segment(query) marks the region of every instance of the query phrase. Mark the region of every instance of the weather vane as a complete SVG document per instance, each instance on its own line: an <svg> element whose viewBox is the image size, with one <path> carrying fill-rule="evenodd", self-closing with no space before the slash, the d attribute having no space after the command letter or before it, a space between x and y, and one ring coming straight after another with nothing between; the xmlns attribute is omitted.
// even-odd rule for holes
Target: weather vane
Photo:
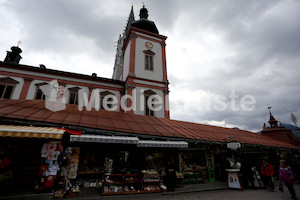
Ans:
<svg viewBox="0 0 300 200"><path fill-rule="evenodd" d="M267 104L270 115L271 115L271 110L272 106L270 106Z"/></svg>

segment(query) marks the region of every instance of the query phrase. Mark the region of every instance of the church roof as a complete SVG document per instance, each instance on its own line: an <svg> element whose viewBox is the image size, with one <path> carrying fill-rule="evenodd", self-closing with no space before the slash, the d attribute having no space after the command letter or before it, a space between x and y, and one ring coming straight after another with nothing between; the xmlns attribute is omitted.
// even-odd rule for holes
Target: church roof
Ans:
<svg viewBox="0 0 300 200"><path fill-rule="evenodd" d="M154 33L159 34L159 32L154 22L146 19L141 19L137 21L136 21L131 24L131 26L141 29Z"/></svg>
<svg viewBox="0 0 300 200"><path fill-rule="evenodd" d="M140 15L139 13L140 18L141 19L131 23L131 26L144 30L154 33L159 34L159 32L154 22L149 20L148 19L148 10L147 10L144 5L143 8L140 9Z"/></svg>
<svg viewBox="0 0 300 200"><path fill-rule="evenodd" d="M102 110L96 111L93 109L90 111L79 111L76 105L67 104L65 110L56 112L53 112L45 108L45 102L38 100L0 100L0 118L2 122L6 121L13 122L31 123L37 125L43 124L48 126L75 127L80 130L94 130L94 132L105 131L111 133L132 135L140 137L152 137L169 138L190 141L195 141L193 140L204 142L227 143L233 141L239 142L246 145L257 146L282 147L287 148L299 149L299 146L276 140L266 136L259 134L237 129L226 128L214 126L161 118L152 117L119 112L108 111Z"/></svg>
<svg viewBox="0 0 300 200"><path fill-rule="evenodd" d="M7 63L0 61L0 66L2 67L6 67L12 69L23 70L34 73L45 73L57 76L69 77L79 79L83 79L96 81L116 84L121 85L123 86L125 83L123 81L106 78L97 76L96 77L92 75L81 74L77 73L64 71L60 70L44 68L26 65L18 64Z"/></svg>

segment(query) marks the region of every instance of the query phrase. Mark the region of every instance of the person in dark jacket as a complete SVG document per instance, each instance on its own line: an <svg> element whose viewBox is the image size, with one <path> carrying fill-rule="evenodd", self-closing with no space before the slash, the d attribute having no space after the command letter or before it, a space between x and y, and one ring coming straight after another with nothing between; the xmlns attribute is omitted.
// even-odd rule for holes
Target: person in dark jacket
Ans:
<svg viewBox="0 0 300 200"><path fill-rule="evenodd" d="M176 181L176 173L174 165L173 165L169 160L165 170L166 174L167 191L173 191L174 193Z"/></svg>
<svg viewBox="0 0 300 200"><path fill-rule="evenodd" d="M251 188L254 189L255 189L253 177L254 175L254 173L251 167L252 165L251 163L246 160L245 160L242 165L241 167L241 171L243 175L242 178L242 183L244 188L249 188L249 183L248 185L249 181L251 184Z"/></svg>
<svg viewBox="0 0 300 200"><path fill-rule="evenodd" d="M286 161L284 160L280 160L280 165L278 175L278 179L279 177L280 181L283 181L287 187L291 195L291 197L292 199L297 200L297 199L293 185L293 182L295 178L294 174L291 169L291 168L286 165Z"/></svg>
<svg viewBox="0 0 300 200"><path fill-rule="evenodd" d="M272 179L273 177L274 171L272 165L267 162L264 159L261 165L261 172L263 180L265 187L267 187L270 191L274 191L274 184Z"/></svg>

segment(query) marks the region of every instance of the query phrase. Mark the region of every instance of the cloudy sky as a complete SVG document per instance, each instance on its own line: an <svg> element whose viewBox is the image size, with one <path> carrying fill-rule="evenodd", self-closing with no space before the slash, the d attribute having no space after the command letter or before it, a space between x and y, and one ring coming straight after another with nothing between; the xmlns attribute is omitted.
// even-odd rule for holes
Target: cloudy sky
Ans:
<svg viewBox="0 0 300 200"><path fill-rule="evenodd" d="M300 0L188 0L171 0L167 1L155 0L144 0L145 5L149 12L149 19L155 22L160 34L167 36L167 58L168 76L170 84L171 119L216 125L226 127L238 127L242 129L258 132L269 119L267 105L272 106L272 112L275 118L283 123L291 123L290 118L291 111L300 119L300 8ZM112 1L96 0L12 0L0 0L0 59L4 60L7 51L21 39L22 57L21 64L37 66L44 64L47 68L86 74L96 73L102 77L111 78L113 70L115 54L115 45L119 35L123 32L132 4L134 5L135 18L139 19L139 10L142 6L142 1L116 0Z"/></svg>

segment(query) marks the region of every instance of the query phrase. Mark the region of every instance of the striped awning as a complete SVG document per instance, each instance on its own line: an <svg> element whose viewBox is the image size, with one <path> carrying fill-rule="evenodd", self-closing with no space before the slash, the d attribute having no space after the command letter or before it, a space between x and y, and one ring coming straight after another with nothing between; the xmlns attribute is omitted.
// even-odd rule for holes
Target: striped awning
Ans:
<svg viewBox="0 0 300 200"><path fill-rule="evenodd" d="M26 126L6 125L0 125L0 137L11 137L30 138L40 138L51 139L61 139L65 131L61 129L59 129L52 127L44 127Z"/></svg>

